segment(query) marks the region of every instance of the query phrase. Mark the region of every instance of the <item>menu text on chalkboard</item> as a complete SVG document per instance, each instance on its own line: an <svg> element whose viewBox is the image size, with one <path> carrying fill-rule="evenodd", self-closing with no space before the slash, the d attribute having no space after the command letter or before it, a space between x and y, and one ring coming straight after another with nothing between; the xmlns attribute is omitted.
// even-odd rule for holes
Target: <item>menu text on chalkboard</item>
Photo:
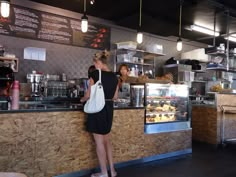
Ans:
<svg viewBox="0 0 236 177"><path fill-rule="evenodd" d="M27 8L15 5L11 5L10 17L6 18L0 17L0 34L5 35L24 38L39 40L43 41L56 43L76 46L97 49L103 50L106 49L110 50L110 28L106 26L94 23L89 23L88 30L85 34L81 32L81 20L58 15L50 13Z"/></svg>

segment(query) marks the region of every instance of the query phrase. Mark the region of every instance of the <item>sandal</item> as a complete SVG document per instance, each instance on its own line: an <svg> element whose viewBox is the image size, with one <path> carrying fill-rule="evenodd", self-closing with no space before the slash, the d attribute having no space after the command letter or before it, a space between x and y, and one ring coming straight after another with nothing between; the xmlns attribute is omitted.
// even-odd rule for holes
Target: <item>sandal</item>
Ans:
<svg viewBox="0 0 236 177"><path fill-rule="evenodd" d="M92 177L108 177L108 174L96 173L95 173L90 176Z"/></svg>
<svg viewBox="0 0 236 177"><path fill-rule="evenodd" d="M113 172L115 173L111 173L111 177L117 177L117 175L118 177L117 172Z"/></svg>

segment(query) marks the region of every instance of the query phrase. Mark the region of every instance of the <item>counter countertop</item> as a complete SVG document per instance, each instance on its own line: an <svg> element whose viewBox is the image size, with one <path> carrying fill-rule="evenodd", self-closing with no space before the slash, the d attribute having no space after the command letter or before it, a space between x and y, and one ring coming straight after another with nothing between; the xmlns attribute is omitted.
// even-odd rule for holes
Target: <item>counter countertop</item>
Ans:
<svg viewBox="0 0 236 177"><path fill-rule="evenodd" d="M216 108L216 105L212 104L192 104L192 107L203 107Z"/></svg>
<svg viewBox="0 0 236 177"><path fill-rule="evenodd" d="M79 103L75 103L59 104L35 104L24 102L25 103L21 103L19 109L17 110L0 110L0 113L14 113L31 112L54 112L71 111L83 111L83 104ZM123 109L144 109L144 107L137 107L128 106L124 107L114 107L114 109L122 110Z"/></svg>

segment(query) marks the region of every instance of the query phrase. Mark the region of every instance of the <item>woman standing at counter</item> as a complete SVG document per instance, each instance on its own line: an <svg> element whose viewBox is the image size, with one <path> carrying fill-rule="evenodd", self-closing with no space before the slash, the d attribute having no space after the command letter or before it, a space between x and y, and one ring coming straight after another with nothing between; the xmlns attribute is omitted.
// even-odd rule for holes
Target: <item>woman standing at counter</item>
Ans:
<svg viewBox="0 0 236 177"><path fill-rule="evenodd" d="M108 52L103 52L101 53L96 53L94 59L93 59L96 69L99 69L101 69L102 73L102 78L101 78L103 86L105 97L106 102L104 108L100 112L92 114L88 114L87 119L87 131L92 132L96 145L96 150L101 170L101 173L92 174L91 177L108 177L107 166L106 167L107 157L109 164L110 168L112 177L116 177L117 174L114 168L112 153L112 146L110 140L110 133L112 125L113 115L113 99L117 99L118 93L118 81L115 74L109 69L107 64L108 62ZM90 81L89 88L85 95L81 100L81 103L89 99L91 86L99 80L99 74L98 70L95 70L91 75Z"/></svg>
<svg viewBox="0 0 236 177"><path fill-rule="evenodd" d="M128 78L129 70L128 65L124 64L122 64L119 66L119 70L118 70L120 75L119 80L119 88L123 87L122 86L122 83L126 82L126 81Z"/></svg>

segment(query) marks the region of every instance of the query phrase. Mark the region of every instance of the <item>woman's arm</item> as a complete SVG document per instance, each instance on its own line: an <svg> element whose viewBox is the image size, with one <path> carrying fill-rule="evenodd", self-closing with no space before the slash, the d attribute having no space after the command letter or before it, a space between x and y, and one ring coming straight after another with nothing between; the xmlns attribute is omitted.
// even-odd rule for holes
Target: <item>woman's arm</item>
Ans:
<svg viewBox="0 0 236 177"><path fill-rule="evenodd" d="M118 99L118 95L119 85L119 83L116 88L116 90L112 100L113 100L113 101Z"/></svg>
<svg viewBox="0 0 236 177"><path fill-rule="evenodd" d="M80 100L80 102L84 102L88 100L90 96L91 86L94 85L94 81L91 77L89 80L89 84L88 89L84 96L84 98L83 96Z"/></svg>

